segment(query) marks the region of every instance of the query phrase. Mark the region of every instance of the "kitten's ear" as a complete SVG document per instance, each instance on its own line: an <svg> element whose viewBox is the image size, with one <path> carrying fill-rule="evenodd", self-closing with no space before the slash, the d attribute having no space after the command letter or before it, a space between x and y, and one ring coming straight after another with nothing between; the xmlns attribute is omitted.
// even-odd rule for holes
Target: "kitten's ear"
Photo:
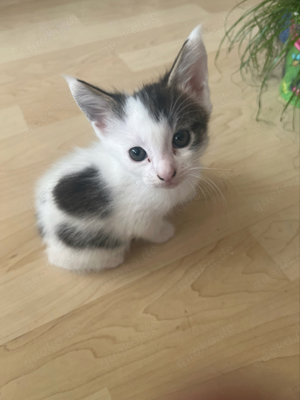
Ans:
<svg viewBox="0 0 300 400"><path fill-rule="evenodd" d="M207 53L203 41L201 33L201 27L199 24L191 33L183 45L169 73L168 84L171 85L177 85L182 89L195 98L199 103L205 107L209 113L211 110L210 94L208 82Z"/></svg>
<svg viewBox="0 0 300 400"><path fill-rule="evenodd" d="M92 124L97 134L104 133L108 121L113 109L113 105L114 101L110 94L88 83L66 75L63 75L67 82L74 99L79 107L90 121Z"/></svg>

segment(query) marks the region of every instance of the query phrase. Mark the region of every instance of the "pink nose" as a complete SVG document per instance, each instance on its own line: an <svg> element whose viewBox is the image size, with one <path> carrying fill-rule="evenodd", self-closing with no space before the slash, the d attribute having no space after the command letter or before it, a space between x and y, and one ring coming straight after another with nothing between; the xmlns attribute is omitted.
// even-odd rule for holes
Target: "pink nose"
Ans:
<svg viewBox="0 0 300 400"><path fill-rule="evenodd" d="M160 180L170 183L173 178L176 174L176 170L172 169L171 171L161 172L161 173L157 175Z"/></svg>

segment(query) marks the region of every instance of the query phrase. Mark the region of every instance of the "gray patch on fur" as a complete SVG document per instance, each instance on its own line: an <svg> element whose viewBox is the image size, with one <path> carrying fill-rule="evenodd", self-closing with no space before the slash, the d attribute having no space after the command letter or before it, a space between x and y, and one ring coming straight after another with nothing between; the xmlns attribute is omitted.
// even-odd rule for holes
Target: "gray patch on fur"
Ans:
<svg viewBox="0 0 300 400"><path fill-rule="evenodd" d="M111 214L112 210L112 204L110 194L104 183L98 170L91 166L79 172L62 177L53 190L53 194L55 202L60 209L73 216L79 217L98 216L104 218Z"/></svg>
<svg viewBox="0 0 300 400"><path fill-rule="evenodd" d="M81 249L100 248L113 249L121 246L122 244L121 240L110 235L109 235L102 230L96 231L86 231L76 228L69 224L65 223L59 225L56 231L56 234L61 241L66 245L73 248Z"/></svg>
<svg viewBox="0 0 300 400"><path fill-rule="evenodd" d="M39 222L38 224L37 222L37 228L40 236L42 239L45 235L45 230L43 225Z"/></svg>
<svg viewBox="0 0 300 400"><path fill-rule="evenodd" d="M134 93L134 97L139 99L147 109L149 113L156 121L160 121L162 118L166 118L175 135L179 130L185 129L194 132L195 136L194 140L190 145L191 150L196 150L206 141L207 135L207 128L210 114L191 97L178 88L175 84L168 85L169 72L166 75L157 82L143 86L140 90Z"/></svg>

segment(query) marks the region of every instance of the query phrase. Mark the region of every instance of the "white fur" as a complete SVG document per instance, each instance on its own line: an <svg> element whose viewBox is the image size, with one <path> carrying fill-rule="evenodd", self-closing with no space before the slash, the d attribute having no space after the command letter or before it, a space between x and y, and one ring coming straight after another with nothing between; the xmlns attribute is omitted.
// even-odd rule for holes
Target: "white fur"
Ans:
<svg viewBox="0 0 300 400"><path fill-rule="evenodd" d="M199 158L204 150L204 145L196 154L187 148L177 149L175 155L172 146L172 132L166 120L162 119L158 122L152 118L147 109L140 101L129 96L126 103L126 120L111 117L105 120L105 126L91 120L94 130L101 141L86 149L79 149L54 165L39 181L36 193L36 203L38 222L45 227L45 240L49 262L68 269L79 270L98 270L115 267L121 264L133 238L142 238L159 244L168 240L174 235L174 228L164 217L177 205L194 196L196 184L195 179L191 179L192 169L199 164ZM63 176L80 171L91 166L98 168L114 201L114 209L112 214L104 219L98 218L77 218L62 211L55 204L52 192L55 186ZM98 249L78 250L66 246L55 236L55 228L62 223L69 223L81 229L97 230L104 229L106 233L122 239L124 246L114 249ZM135 162L129 156L129 148L140 146L147 152L148 157L143 162ZM67 77L68 84L75 98L82 84L73 78ZM176 169L176 175L170 185L158 178L169 174ZM110 115L103 102L99 106L106 116ZM197 34L191 33L191 40L196 41Z"/></svg>
<svg viewBox="0 0 300 400"><path fill-rule="evenodd" d="M196 184L183 179L179 185L173 188L165 188L160 180L155 176L155 167L146 160L138 164L129 159L127 147L123 161L121 162L111 155L101 143L97 143L90 148L77 150L71 155L54 165L51 169L38 183L36 199L36 205L39 222L46 227L46 233L44 239L47 245L47 254L51 263L65 268L78 270L89 269L98 269L114 267L122 263L124 254L133 238L141 238L159 243L166 241L174 235L174 227L163 219L167 213L173 209L175 205L184 201L193 196ZM79 171L92 165L97 166L106 180L107 186L112 193L112 197L117 200L115 209L111 217L103 219L78 219L63 212L55 205L52 192L59 179L67 174ZM127 240L127 245L117 251L104 249L96 250L78 250L69 248L63 244L56 238L55 229L62 222L70 222L74 225L83 228L98 229L105 228L106 232L114 234ZM188 172L188 165L183 160L176 163L181 171L178 175L183 176ZM137 165L140 172L131 171L132 164ZM127 162L129 168L123 168Z"/></svg>

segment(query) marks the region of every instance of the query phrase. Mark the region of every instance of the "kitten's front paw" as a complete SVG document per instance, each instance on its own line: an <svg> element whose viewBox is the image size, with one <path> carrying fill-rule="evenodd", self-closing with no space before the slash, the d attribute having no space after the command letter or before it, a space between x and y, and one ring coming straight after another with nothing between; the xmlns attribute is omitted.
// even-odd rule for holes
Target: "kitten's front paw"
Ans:
<svg viewBox="0 0 300 400"><path fill-rule="evenodd" d="M122 253L121 255L117 255L114 257L110 257L112 258L108 259L104 266L105 269L110 269L115 268L121 265L124 261L124 256Z"/></svg>
<svg viewBox="0 0 300 400"><path fill-rule="evenodd" d="M166 221L163 221L161 228L159 232L152 241L156 243L162 243L167 241L173 237L175 232L175 229L173 225L169 222L165 220Z"/></svg>

